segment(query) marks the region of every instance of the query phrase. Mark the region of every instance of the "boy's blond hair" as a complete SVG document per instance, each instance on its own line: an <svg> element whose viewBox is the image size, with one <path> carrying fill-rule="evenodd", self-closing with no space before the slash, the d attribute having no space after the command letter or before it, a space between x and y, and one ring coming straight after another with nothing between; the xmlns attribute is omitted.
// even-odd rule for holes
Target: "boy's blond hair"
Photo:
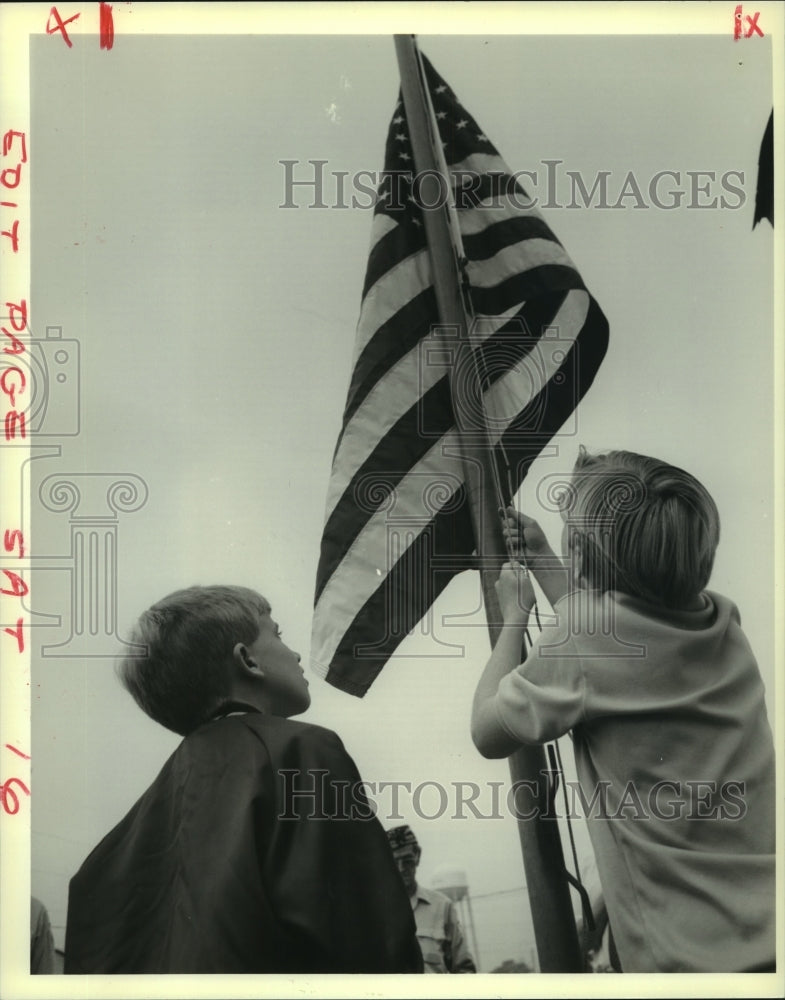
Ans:
<svg viewBox="0 0 785 1000"><path fill-rule="evenodd" d="M720 532L719 514L711 495L697 479L683 470L656 459L622 450L592 456L581 446L565 501L572 549L578 536L579 572L592 589L620 591L676 610L692 603L709 581Z"/></svg>
<svg viewBox="0 0 785 1000"><path fill-rule="evenodd" d="M146 648L146 654L126 656L118 666L120 679L142 710L160 724L181 735L186 735L215 715L229 700L231 683L230 664L234 646L239 642L249 646L259 635L261 617L271 611L268 602L253 590L235 586L195 586L171 593L142 614L132 632L131 641Z"/></svg>

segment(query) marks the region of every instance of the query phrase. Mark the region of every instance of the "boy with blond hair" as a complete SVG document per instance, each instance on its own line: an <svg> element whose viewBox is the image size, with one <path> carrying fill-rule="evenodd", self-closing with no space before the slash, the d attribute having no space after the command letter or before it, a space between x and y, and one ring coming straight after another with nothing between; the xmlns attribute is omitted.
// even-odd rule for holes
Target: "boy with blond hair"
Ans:
<svg viewBox="0 0 785 1000"><path fill-rule="evenodd" d="M212 586L176 591L143 614L132 637L148 654L127 658L119 667L122 680L141 708L154 720L185 737L153 783L128 814L96 847L70 882L65 954L65 973L395 973L423 971L411 909L380 822L370 813L347 812L340 800L342 789L362 786L356 767L333 731L290 719L310 707L310 694L298 655L286 646L265 598L243 587Z"/></svg>
<svg viewBox="0 0 785 1000"><path fill-rule="evenodd" d="M652 458L619 451L593 457L582 449L562 501L564 565L555 557L536 521L509 508L505 514L505 533L555 609L556 623L543 629L521 664L522 640L534 599L533 586L519 564L506 563L497 586L505 626L477 687L472 710L472 736L485 757L506 757L522 744L543 744L571 731L581 794L616 946L624 972L774 971L775 863L775 795L773 742L759 669L740 625L739 611L729 599L706 589L719 539L719 515L709 492L689 473Z"/></svg>

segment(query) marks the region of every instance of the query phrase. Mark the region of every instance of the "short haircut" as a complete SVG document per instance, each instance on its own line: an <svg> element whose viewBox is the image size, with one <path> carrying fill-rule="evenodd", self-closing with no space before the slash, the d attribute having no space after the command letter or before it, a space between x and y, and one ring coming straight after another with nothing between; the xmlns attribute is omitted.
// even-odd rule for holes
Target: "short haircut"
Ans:
<svg viewBox="0 0 785 1000"><path fill-rule="evenodd" d="M195 586L174 592L155 604L141 615L130 637L131 642L145 647L145 653L127 655L118 666L121 681L143 711L160 724L181 735L186 735L215 715L229 701L231 684L230 662L236 643L252 644L259 635L261 618L271 612L268 602L254 591L243 587L220 586Z"/></svg>
<svg viewBox="0 0 785 1000"><path fill-rule="evenodd" d="M618 450L592 456L581 446L564 503L572 542L576 533L581 537L579 571L591 589L616 590L674 609L683 608L697 597L709 582L720 532L719 514L711 495L695 477L658 459Z"/></svg>

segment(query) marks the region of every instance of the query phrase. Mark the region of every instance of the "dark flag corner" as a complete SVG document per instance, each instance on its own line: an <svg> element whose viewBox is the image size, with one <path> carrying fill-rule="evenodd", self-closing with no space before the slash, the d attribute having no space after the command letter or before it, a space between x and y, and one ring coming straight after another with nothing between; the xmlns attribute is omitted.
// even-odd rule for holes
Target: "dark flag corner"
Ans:
<svg viewBox="0 0 785 1000"><path fill-rule="evenodd" d="M773 141L774 120L772 111L764 132L759 155L757 183L753 230L764 217L774 226L774 164Z"/></svg>
<svg viewBox="0 0 785 1000"><path fill-rule="evenodd" d="M452 578L466 567L475 545L450 388L450 358L443 338L433 332L439 319L404 106L400 96L388 130L383 171L373 218L370 249L357 330L351 380L330 479L316 588L311 661L316 673L341 690L362 697L405 636L414 629ZM469 342L482 375L483 405L496 462L505 462L514 494L535 458L568 421L592 383L607 349L609 325L567 254L491 142L429 62L422 60L455 200L474 315Z"/></svg>

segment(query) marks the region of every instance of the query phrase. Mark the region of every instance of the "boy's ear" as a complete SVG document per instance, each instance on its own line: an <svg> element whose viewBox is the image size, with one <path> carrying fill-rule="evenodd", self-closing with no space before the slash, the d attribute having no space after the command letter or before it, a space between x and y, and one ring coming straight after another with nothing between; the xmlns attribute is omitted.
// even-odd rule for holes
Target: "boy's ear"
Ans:
<svg viewBox="0 0 785 1000"><path fill-rule="evenodd" d="M251 671L259 675L263 674L261 666L251 655L249 649L244 643L238 642L233 648L232 654L233 662L244 671Z"/></svg>

